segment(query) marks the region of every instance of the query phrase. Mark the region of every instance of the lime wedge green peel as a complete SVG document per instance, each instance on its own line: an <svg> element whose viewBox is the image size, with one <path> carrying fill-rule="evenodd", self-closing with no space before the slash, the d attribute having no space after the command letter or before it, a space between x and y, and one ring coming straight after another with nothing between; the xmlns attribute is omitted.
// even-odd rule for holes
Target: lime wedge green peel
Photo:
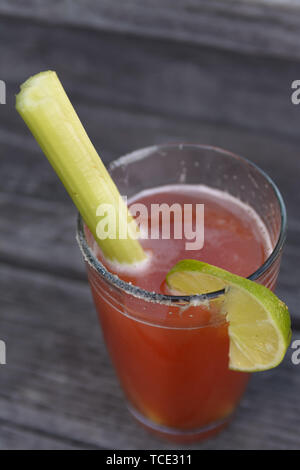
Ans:
<svg viewBox="0 0 300 470"><path fill-rule="evenodd" d="M16 109L22 117L61 180L107 259L124 264L132 264L143 260L147 257L136 237L137 230L136 225L110 176L90 140L63 88L62 84L54 71L45 71L30 78L21 86L21 90L16 99ZM115 209L117 216L115 220L115 238L99 237L99 217L97 217L97 209L103 204L107 204ZM99 215L104 217L104 213Z"/></svg>
<svg viewBox="0 0 300 470"><path fill-rule="evenodd" d="M229 368L237 371L252 372L266 370L277 366L283 359L291 340L291 323L288 308L277 296L266 287L217 267L194 260L182 260L175 265L167 275L166 280L168 286L171 291L187 295L202 294L226 288L220 312L225 315L229 325L228 330L230 340L229 355Z"/></svg>

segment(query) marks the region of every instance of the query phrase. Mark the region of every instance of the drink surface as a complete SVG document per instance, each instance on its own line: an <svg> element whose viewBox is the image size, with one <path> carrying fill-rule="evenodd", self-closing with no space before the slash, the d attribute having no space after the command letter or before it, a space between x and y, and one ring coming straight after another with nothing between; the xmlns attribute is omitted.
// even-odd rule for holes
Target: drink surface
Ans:
<svg viewBox="0 0 300 470"><path fill-rule="evenodd" d="M168 271L180 260L187 258L200 260L217 266L242 276L246 277L253 273L266 259L272 250L271 244L268 233L263 223L252 208L222 191L216 190L203 185L196 186L190 185L170 185L141 192L129 201L129 207L136 203L141 203L146 206L149 218L142 219L142 227L147 227L149 235L154 222L151 218L151 204L167 204L169 208L174 204L179 204L184 214L184 205L192 205L193 232L196 228L196 204L204 204L204 244L201 250L186 250L186 243L190 241L184 237L184 229L182 239L174 239L174 235L176 219L172 211L170 218L170 239L162 239L162 217L160 218L159 225L153 228L159 233L159 239L153 239L149 236L141 241L144 248L149 255L149 261L144 268L127 270L113 265L109 265L109 270L119 275L121 279L132 283L146 290L161 293L165 293L164 279Z"/></svg>
<svg viewBox="0 0 300 470"><path fill-rule="evenodd" d="M104 280L96 276L95 269L88 267L89 278L96 307L98 311L106 343L124 391L131 406L144 424L157 431L163 429L167 436L175 434L182 441L206 437L222 426L231 415L242 395L248 380L248 374L229 370L228 365L229 342L227 321L214 310L214 305L183 308L153 303L110 289ZM150 255L148 264L139 270L123 270L109 265L109 269L123 279L150 291L166 293L164 282L166 274L179 259L195 258L226 269L240 275L247 276L254 272L267 258L271 249L271 243L263 224L252 209L223 192L213 190L205 186L181 186L163 187L140 193L129 202L142 202L148 207L154 203L204 204L204 247L197 251L185 250L185 240L143 240L142 244Z"/></svg>

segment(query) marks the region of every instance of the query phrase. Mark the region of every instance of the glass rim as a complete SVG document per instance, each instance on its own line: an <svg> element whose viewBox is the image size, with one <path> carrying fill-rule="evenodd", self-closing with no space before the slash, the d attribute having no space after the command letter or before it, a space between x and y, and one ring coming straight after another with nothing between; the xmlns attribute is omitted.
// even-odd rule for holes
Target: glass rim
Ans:
<svg viewBox="0 0 300 470"><path fill-rule="evenodd" d="M78 214L76 238L85 261L102 277L112 286L144 301L169 305L206 302L216 298L224 294L224 289L203 294L191 295L176 295L162 294L148 291L125 281L109 271L98 259L94 254L87 241L84 229L84 222L79 212ZM198 144L182 143L172 143L146 147L134 151L111 162L108 169L111 169L129 162L133 159L142 159L149 155L150 152L172 147L182 149L187 147L199 149L211 150L241 161L250 166L260 173L271 187L279 204L281 221L280 232L277 242L270 255L265 261L257 270L247 277L247 279L254 281L264 274L277 258L283 246L286 237L287 221L286 207L282 196L277 186L268 174L255 164L248 159L237 155L231 152L215 146Z"/></svg>

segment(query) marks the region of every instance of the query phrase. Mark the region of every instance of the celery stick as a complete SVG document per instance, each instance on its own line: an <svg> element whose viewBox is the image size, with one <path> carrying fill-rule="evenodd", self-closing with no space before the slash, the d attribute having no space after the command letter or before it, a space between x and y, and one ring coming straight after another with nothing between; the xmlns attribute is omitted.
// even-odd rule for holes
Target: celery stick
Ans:
<svg viewBox="0 0 300 470"><path fill-rule="evenodd" d="M124 264L132 264L143 260L147 257L138 240L133 237L137 227L124 202L120 200L120 194L90 140L63 88L62 84L54 71L45 71L30 78L21 86L21 90L16 99L16 108L27 125L67 190L100 247L105 257L109 260ZM103 220L104 213L101 217L97 216L97 209L104 204L110 204L117 213L116 222L115 239L105 237L104 233L100 233L103 239L99 239L99 221Z"/></svg>

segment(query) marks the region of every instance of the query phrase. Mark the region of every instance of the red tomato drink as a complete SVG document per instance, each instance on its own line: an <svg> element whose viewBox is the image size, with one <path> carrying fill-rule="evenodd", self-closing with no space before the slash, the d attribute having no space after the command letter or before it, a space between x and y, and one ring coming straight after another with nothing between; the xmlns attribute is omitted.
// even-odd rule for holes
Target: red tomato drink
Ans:
<svg viewBox="0 0 300 470"><path fill-rule="evenodd" d="M142 424L161 434L182 442L209 436L221 429L231 416L244 391L249 375L244 373L229 370L228 365L229 340L226 320L210 305L183 307L145 301L137 295L129 295L110 287L96 275L94 270L89 267L88 271L93 295L107 346L132 412ZM149 256L149 261L143 268L126 270L107 265L108 270L123 280L148 291L163 294L167 293L164 281L167 273L177 261L188 258L201 260L246 277L256 271L268 257L272 249L270 238L264 225L253 209L223 191L213 190L205 186L180 185L176 186L171 185L142 192L131 199L130 204L137 202L145 204L149 211L154 203L204 204L204 247L197 251L186 250L186 239L156 240L149 239L141 241ZM171 234L174 230L174 218L171 217ZM98 250L97 256L105 264Z"/></svg>

